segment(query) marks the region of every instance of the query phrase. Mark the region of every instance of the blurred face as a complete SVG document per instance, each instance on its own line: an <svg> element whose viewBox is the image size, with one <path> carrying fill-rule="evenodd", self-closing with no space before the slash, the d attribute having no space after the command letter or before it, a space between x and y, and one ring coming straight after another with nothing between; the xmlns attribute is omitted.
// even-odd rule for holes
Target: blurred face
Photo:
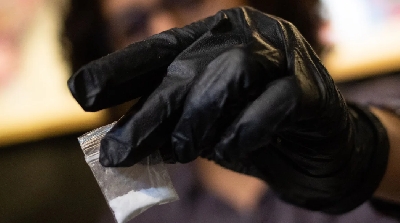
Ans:
<svg viewBox="0 0 400 223"><path fill-rule="evenodd" d="M185 25L214 14L222 9L230 8L245 5L246 0L102 0L102 9L107 25L114 49L120 49L133 42L141 40L149 36L174 27L181 27Z"/></svg>
<svg viewBox="0 0 400 223"><path fill-rule="evenodd" d="M21 61L20 58L20 52L22 41L25 36L33 17L36 15L36 10L39 6L42 0L0 0L0 90L14 79Z"/></svg>

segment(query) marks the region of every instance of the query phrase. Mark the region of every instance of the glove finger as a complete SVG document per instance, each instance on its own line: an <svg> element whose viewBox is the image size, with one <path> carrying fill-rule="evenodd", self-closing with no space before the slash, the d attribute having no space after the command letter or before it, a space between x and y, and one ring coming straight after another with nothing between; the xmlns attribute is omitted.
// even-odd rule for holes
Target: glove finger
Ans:
<svg viewBox="0 0 400 223"><path fill-rule="evenodd" d="M178 55L206 32L213 23L218 23L219 17L209 17L208 19L193 23L182 28L175 28L153 36L143 41L135 43L121 50L94 61L84 66L74 74L71 77L68 81L68 85L73 96L85 111L96 111L128 101L141 96L153 90L159 84L166 73L167 67Z"/></svg>
<svg viewBox="0 0 400 223"><path fill-rule="evenodd" d="M143 101L143 98L126 113L105 136L101 141L99 162L106 167L124 167L131 166L138 162L158 149L168 147L168 143L170 143L169 135L168 133L172 132L176 118L172 114L168 118L167 109L163 106L167 105L164 103L160 104L156 102L157 98L153 97Z"/></svg>
<svg viewBox="0 0 400 223"><path fill-rule="evenodd" d="M200 56L197 52L196 46L187 50L185 54L178 56L174 62L169 66L167 74L160 85L147 97L142 97L138 104L134 105L132 109L118 121L114 127L110 130L102 140L100 152L100 162L105 166L131 166L161 147L170 147L167 144L171 142L171 134L181 114L185 98L195 78L204 71L206 65L210 63L214 58L227 48L224 46L217 47L213 45L203 46Z"/></svg>
<svg viewBox="0 0 400 223"><path fill-rule="evenodd" d="M211 32L204 35L178 55L168 67L167 74L163 79L160 85L147 97L142 99L140 103L136 106L115 125L107 134L102 141L100 153L100 162L105 166L130 166L136 163L147 155L160 148L170 148L171 138L171 134L182 113L185 99L194 81L204 70L208 64L223 52L232 47L242 43L241 35L230 36L228 41L220 35L215 34L220 31L219 29L221 23L227 22L228 19L224 13L219 13L214 17ZM175 153L171 151L171 156L175 158Z"/></svg>
<svg viewBox="0 0 400 223"><path fill-rule="evenodd" d="M235 160L247 160L250 153L260 148L268 146L272 138L278 131L285 121L290 121L291 114L294 114L296 108L300 97L301 97L295 76L286 76L286 77L276 80L268 84L267 89L249 106L245 110L226 131L220 142L215 147L215 154L218 158L229 162Z"/></svg>
<svg viewBox="0 0 400 223"><path fill-rule="evenodd" d="M162 146L169 141L170 135L179 117L183 101L188 91L187 87L196 75L193 71L190 75L191 69L183 64L174 67L175 61L171 66L177 69L172 69L163 80L159 87L147 97L142 97L137 104L132 107L116 124L106 135L101 142L100 155L100 162L104 166L130 166L136 163Z"/></svg>
<svg viewBox="0 0 400 223"><path fill-rule="evenodd" d="M172 147L176 155L177 161L183 163L192 161L199 156L201 152L205 152L213 148L220 139L221 135L229 125L246 106L260 95L265 88L269 78L267 70L271 71L270 67L277 67L269 63L260 64L244 46L237 46L223 53L211 62L207 67L205 71L195 83L189 93L185 101L183 112L172 134Z"/></svg>

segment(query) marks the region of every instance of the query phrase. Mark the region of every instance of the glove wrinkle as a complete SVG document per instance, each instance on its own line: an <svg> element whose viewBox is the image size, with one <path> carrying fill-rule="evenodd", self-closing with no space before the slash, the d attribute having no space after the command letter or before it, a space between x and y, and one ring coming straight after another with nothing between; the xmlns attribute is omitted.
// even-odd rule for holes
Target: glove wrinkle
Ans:
<svg viewBox="0 0 400 223"><path fill-rule="evenodd" d="M269 77L265 72L262 65L256 61L251 59L252 57L245 46L239 46L223 53L209 64L204 72L192 87L185 101L185 108L178 123L172 135L172 140L176 146L177 154L183 154L178 160L180 162L187 162L196 158L205 149L214 147L216 143L220 140L221 134L225 129L242 110L241 108L256 99L262 92ZM189 157L187 151L192 151L190 156Z"/></svg>

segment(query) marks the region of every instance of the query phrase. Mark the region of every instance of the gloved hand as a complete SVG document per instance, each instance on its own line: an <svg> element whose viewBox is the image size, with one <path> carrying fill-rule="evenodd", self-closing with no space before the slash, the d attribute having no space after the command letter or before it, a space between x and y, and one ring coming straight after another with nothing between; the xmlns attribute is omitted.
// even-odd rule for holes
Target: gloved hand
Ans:
<svg viewBox="0 0 400 223"><path fill-rule="evenodd" d="M264 14L251 8L244 7L222 11L213 16L185 27L172 29L151 37L86 65L71 77L68 83L73 96L86 111L97 111L139 97L139 102L121 119L102 141L99 161L105 166L128 166L133 165L157 149L161 150L165 160L172 162L189 162L200 156L211 159L227 168L264 179L284 200L306 208L334 213L349 211L369 198L378 185L386 167L388 144L386 133L382 125L368 110L346 105L330 76L309 45L293 25L279 18Z"/></svg>

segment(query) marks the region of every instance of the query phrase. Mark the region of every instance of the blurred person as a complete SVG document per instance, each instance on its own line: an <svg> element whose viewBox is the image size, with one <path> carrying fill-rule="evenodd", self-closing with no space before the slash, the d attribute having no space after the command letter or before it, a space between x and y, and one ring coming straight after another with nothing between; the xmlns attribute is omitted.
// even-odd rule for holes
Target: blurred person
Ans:
<svg viewBox="0 0 400 223"><path fill-rule="evenodd" d="M21 60L20 56L22 50L21 47L23 39L25 36L31 22L35 15L37 7L42 0L16 0L14 1L1 1L0 4L0 87L5 87L10 81L14 79L18 72L19 64Z"/></svg>
<svg viewBox="0 0 400 223"><path fill-rule="evenodd" d="M302 203L285 196L286 191L271 183L272 191L265 183L271 176L264 178L256 171L246 168L243 163L231 163L225 160L219 160L211 151L204 150L199 155L212 160L226 168L221 167L213 162L200 158L189 164L176 164L171 167L173 180L182 200L168 205L156 207L135 218L132 222L309 222L398 222L395 219L378 212L370 202L363 202L373 196L369 185L355 189L371 191L355 204L349 199L350 205L342 203L347 208L336 207L324 210L325 203ZM220 10L245 5L249 5L265 12L282 18L292 22L317 52L321 52L322 48L318 39L318 30L320 23L318 15L318 1L248 1L211 1L207 0L145 1L136 0L130 1L104 0L106 1L72 1L71 11L66 23L66 33L71 45L71 61L75 71L87 63L149 36L174 27L179 27L215 14ZM380 121L367 109L356 106L348 108L351 112L352 122L360 124L355 132L350 131L345 133L345 138L354 134L361 138L348 140L364 141L378 145L362 145L374 151L381 150L369 159L377 160L372 166L376 165L376 169L372 168L371 175L377 176L372 181L364 184L374 184L373 189L375 190L382 178L382 171L387 171L380 188L391 187L391 192L398 193L397 184L393 180L398 174L395 162L392 161L399 151L394 143L398 141L399 130L393 127L400 120L393 114L382 109L393 110L393 106L353 97L350 91L355 89L359 92L365 91L365 84L358 88L352 86L343 86L345 97L361 104L379 106L382 110L375 109L374 113L379 117ZM95 106L106 107L107 101L85 101L83 93L77 94L72 85L74 95L86 110L96 110ZM140 119L135 116L146 103L143 99L128 114L123 122L127 123L136 118L136 123L140 123ZM387 138L386 132L379 128L382 124L386 126L392 148L390 152L390 161L386 170L386 155L388 148L384 145ZM288 178L281 186L287 188L291 181L295 185L297 175L292 175L288 172L280 172L283 178ZM92 83L86 78L87 83L75 79L74 85L89 89ZM117 126L116 131L134 135L130 126ZM125 163L109 163L101 162L110 166L131 165L132 161ZM170 147L169 141L162 145L155 144L155 148ZM163 35L152 37L156 42L158 38L168 43ZM329 144L336 145L338 138L331 138ZM90 63L80 74L85 74L85 70L96 66ZM145 50L136 56L145 60ZM272 146L278 146L282 139L278 137ZM117 97L112 97L111 103L121 102ZM390 200L391 193L379 195ZM257 23L257 19L249 17L247 21ZM239 10L225 11L230 16ZM244 12L258 14L250 9L243 9ZM398 97L400 93L392 88L391 92ZM105 60L114 56L123 55L118 53L107 56ZM388 203L379 201L382 207L382 202L388 211ZM314 137L320 133L312 133L307 137ZM376 141L368 142L368 137L372 137ZM186 157L175 150L175 155ZM268 154L278 158L281 154ZM155 86L150 85L148 89L154 90ZM379 98L389 97L383 93ZM175 158L172 162L183 162ZM265 157L262 152L257 154L261 157ZM305 160L313 166L313 161ZM358 136L359 131L366 134ZM128 90L121 86L128 95ZM374 133L368 132L370 127ZM175 126L176 120L170 125ZM269 159L263 162L273 162ZM233 20L237 18L227 16ZM144 45L137 45L139 49ZM350 146L351 151L356 148ZM301 155L295 159L302 159ZM327 189L322 185L320 189ZM224 29L224 25L218 28ZM233 54L233 58L239 55ZM347 147L347 141L343 146ZM315 185L309 185L314 189ZM131 49L135 50L134 44ZM351 159L347 156L342 158ZM161 134L159 140L163 139Z"/></svg>

